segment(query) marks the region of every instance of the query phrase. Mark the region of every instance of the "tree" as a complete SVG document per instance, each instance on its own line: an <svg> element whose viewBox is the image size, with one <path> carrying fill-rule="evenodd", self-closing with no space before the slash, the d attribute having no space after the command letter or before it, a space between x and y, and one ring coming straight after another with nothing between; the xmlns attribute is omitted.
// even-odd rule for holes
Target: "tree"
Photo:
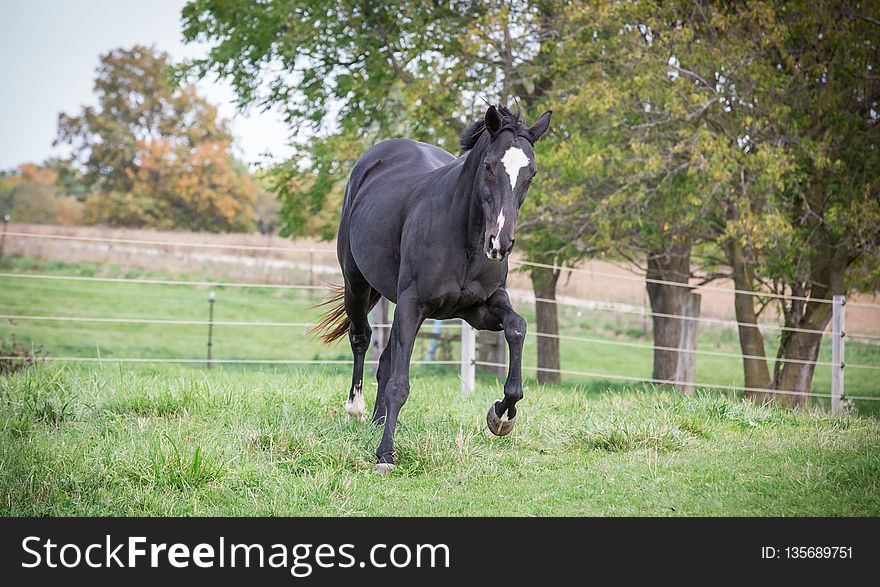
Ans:
<svg viewBox="0 0 880 587"><path fill-rule="evenodd" d="M708 211L715 210L719 196L704 152L712 148L714 137L705 120L707 111L718 103L716 95L706 95L706 90L683 73L680 63L709 59L707 45L720 52L724 48L700 42L687 14L695 7L687 2L676 3L630 2L625 3L577 2L569 5L572 33L558 46L568 66L555 83L551 98L565 113L565 131L556 150L567 169L569 189L580 195L567 215L580 223L572 234L578 235L587 254L598 251L633 262L646 272L655 343L653 377L660 380L676 379L677 351L681 333L683 309L691 280L693 250L712 235L715 219Z"/></svg>
<svg viewBox="0 0 880 587"><path fill-rule="evenodd" d="M822 336L808 330L824 330L830 317L830 297L853 287L870 289L878 287L877 136L878 131L877 22L864 15L862 3L841 1L817 6L754 1L743 4L684 2L579 3L571 9L582 17L580 31L564 48L575 64L555 86L572 118L581 122L570 136L593 136L581 142L580 159L587 162L581 180L591 185L593 242L627 258L644 254L653 312L676 316L696 259L711 271L703 280L727 274L726 264L738 290L735 306L743 355L746 386L798 393L779 396L780 400L801 405L806 397ZM764 340L756 324L760 312L767 307L781 309L785 325L772 378L764 358ZM679 319L654 316L655 345L677 347ZM677 353L655 349L654 377L669 379ZM751 294L763 291L790 296L781 306ZM598 158L601 168L588 164Z"/></svg>
<svg viewBox="0 0 880 587"><path fill-rule="evenodd" d="M784 403L801 406L808 402L814 366L824 331L831 319L831 296L854 290L876 290L880 285L880 117L880 79L876 76L880 46L880 24L869 16L863 3L842 0L814 5L806 3L779 9L766 8L766 30L778 31L763 57L765 68L772 73L759 88L763 113L753 121L750 139L760 149L780 145L790 165L778 188L738 208L725 236L742 288L752 289L764 282L775 292L790 296L780 305L785 325L771 377L761 348L758 359L750 360L746 370L747 384L769 382L772 389L795 393L782 396ZM738 316L741 321L753 322L752 300L738 300ZM758 329L746 327L754 350L764 345ZM743 184L751 184L751 174L743 173Z"/></svg>
<svg viewBox="0 0 880 587"><path fill-rule="evenodd" d="M41 166L31 163L21 165L15 172L6 173L0 181L0 215L9 214L15 222L26 223L70 225L78 223L82 215L82 205L74 197L67 195L55 171L48 166Z"/></svg>
<svg viewBox="0 0 880 587"><path fill-rule="evenodd" d="M140 226L215 231L250 231L254 224L253 204L256 198L256 187L245 168L236 162L231 153L231 135L226 123L218 117L216 108L197 95L194 86L175 87L169 80L170 66L167 55L150 48L136 46L129 50L117 49L102 56L95 84L98 105L84 107L78 116L60 115L57 142L73 146L72 164L78 167L89 193L85 211L87 221L119 226Z"/></svg>

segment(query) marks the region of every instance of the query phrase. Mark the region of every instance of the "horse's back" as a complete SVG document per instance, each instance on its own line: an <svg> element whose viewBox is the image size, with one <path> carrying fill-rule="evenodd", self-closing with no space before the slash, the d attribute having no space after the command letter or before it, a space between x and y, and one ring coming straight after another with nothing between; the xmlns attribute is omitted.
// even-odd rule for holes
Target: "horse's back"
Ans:
<svg viewBox="0 0 880 587"><path fill-rule="evenodd" d="M394 139L377 144L364 153L353 167L346 190L338 236L338 252L344 274L362 274L371 285L392 301L396 300L396 287L401 231L408 214L420 201L422 190L417 189L431 173L455 161L456 157L439 147L407 139ZM386 263L369 262L378 257L385 259Z"/></svg>
<svg viewBox="0 0 880 587"><path fill-rule="evenodd" d="M393 181L396 189L390 191L398 191L412 185L425 175L456 160L453 155L436 146L408 139L394 139L379 143L366 151L356 163L352 170L347 197L361 196L373 183ZM381 191L387 194L389 186L385 185Z"/></svg>

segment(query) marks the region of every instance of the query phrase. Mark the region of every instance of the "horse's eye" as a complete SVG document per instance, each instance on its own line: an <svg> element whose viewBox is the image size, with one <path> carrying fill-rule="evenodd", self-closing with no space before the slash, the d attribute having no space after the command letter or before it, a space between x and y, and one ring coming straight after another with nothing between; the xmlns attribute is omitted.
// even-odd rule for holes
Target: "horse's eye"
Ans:
<svg viewBox="0 0 880 587"><path fill-rule="evenodd" d="M491 172L492 170L491 166L487 161L484 165L486 171Z"/></svg>

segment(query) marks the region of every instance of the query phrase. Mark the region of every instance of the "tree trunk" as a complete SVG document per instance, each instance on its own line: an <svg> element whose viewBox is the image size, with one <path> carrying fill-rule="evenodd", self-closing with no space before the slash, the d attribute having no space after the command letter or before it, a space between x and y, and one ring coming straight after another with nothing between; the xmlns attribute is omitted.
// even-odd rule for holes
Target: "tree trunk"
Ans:
<svg viewBox="0 0 880 587"><path fill-rule="evenodd" d="M558 335L558 318L557 305L554 303L537 301L542 299L556 301L556 288L561 271L540 267L534 267L531 272L532 284L536 299L536 326L537 332L554 335ZM537 380L540 383L552 382L557 383L561 381L560 373L556 372L560 369L560 362L559 339L554 336L537 336L537 359L538 363Z"/></svg>
<svg viewBox="0 0 880 587"><path fill-rule="evenodd" d="M765 353L763 336L757 326L758 318L754 304L755 296L737 293L735 297L735 314L737 322L741 323L738 327L738 331L741 351L743 355L761 357L756 359L743 358L744 384L747 388L771 389L771 381ZM741 245L736 242L731 242L726 247L733 274L735 290L753 291L754 278L753 269L747 260ZM774 399L774 394L746 391L744 395L760 403Z"/></svg>
<svg viewBox="0 0 880 587"><path fill-rule="evenodd" d="M811 364L785 362L780 369L774 386L777 390L794 392L798 395L786 394L779 394L778 401L792 407L805 407L809 402L812 381L815 365ZM817 360L822 340L822 335L812 333L790 332L785 341L782 354L785 358L812 361ZM830 304L826 304L827 308L819 311L822 315L827 313L827 317L821 320L822 328L828 324L831 316L831 309ZM808 323L820 327L817 323L810 321Z"/></svg>
<svg viewBox="0 0 880 587"><path fill-rule="evenodd" d="M832 318L832 304L820 300L831 300L834 295L845 293L844 275L847 267L852 261L846 248L837 244L827 232L821 230L815 258L811 265L808 283L797 284L792 289L793 293L802 297L809 284L811 302L792 300L791 306L785 309L785 326L824 332ZM815 364L784 362L778 370L774 382L775 390L795 392L798 395L782 394L780 400L796 407L805 407L809 402ZM783 331L780 355L787 359L817 361L823 336L820 332Z"/></svg>
<svg viewBox="0 0 880 587"><path fill-rule="evenodd" d="M675 350L664 350L656 347L678 348L682 332L682 319L658 316L662 314L674 316L684 316L684 304L690 289L686 287L648 282L646 286L648 293L652 312L654 350L653 379L665 381L675 381L679 353ZM647 278L651 280L659 280L687 284L690 273L690 247L660 253L648 254L648 265Z"/></svg>

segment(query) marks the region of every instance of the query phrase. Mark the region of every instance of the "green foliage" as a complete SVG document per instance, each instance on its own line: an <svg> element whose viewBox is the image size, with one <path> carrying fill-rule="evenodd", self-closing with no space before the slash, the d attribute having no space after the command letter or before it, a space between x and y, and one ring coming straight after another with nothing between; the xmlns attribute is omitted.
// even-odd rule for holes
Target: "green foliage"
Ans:
<svg viewBox="0 0 880 587"><path fill-rule="evenodd" d="M532 120L541 112L541 96L552 82L553 41L561 34L553 17L564 3L544 0L533 2L385 2L366 12L362 3L344 0L327 3L313 0L290 0L268 4L237 1L192 0L183 10L184 34L188 41L206 41L211 48L206 58L191 61L180 75L218 75L232 81L240 105L281 108L295 137L308 130L309 139L298 139L300 154L270 173L281 202L282 235L334 237L345 181L353 162L372 142L402 136L437 144L453 152L458 150L458 134L485 109L478 97L509 102L518 97ZM541 255L550 249L559 260L571 239L559 229L568 201L539 194L525 209L517 242Z"/></svg>

